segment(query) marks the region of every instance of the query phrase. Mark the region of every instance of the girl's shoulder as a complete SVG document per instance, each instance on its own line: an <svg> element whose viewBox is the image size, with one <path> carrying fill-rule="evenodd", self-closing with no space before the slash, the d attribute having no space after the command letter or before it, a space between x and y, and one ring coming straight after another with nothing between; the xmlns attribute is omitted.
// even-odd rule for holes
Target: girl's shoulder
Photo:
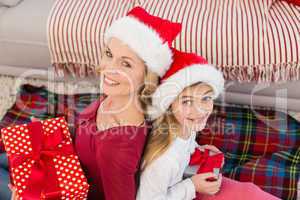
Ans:
<svg viewBox="0 0 300 200"><path fill-rule="evenodd" d="M144 172L146 174L157 174L157 172L161 173L162 172L166 173L172 171L176 171L180 169L180 163L178 159L177 160L176 155L168 149L167 151L166 151L153 161L147 166Z"/></svg>

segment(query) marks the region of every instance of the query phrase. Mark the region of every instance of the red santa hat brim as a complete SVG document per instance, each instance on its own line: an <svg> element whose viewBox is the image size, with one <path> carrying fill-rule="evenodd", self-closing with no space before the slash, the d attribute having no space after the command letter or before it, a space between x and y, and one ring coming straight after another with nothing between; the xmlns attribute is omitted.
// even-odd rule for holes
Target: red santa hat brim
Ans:
<svg viewBox="0 0 300 200"><path fill-rule="evenodd" d="M205 83L212 87L214 93L213 97L216 99L223 90L224 86L224 79L222 73L213 66L208 64L194 64L184 68L180 70L160 84L160 85L156 90L152 96L152 105L148 111L150 118L153 120L161 116L169 107L181 92L187 87L200 82Z"/></svg>
<svg viewBox="0 0 300 200"><path fill-rule="evenodd" d="M161 77L167 71L173 60L172 57L172 51L169 46L167 42L165 42L160 38L159 34L150 27L141 22L137 19L133 17L129 16L125 16L115 21L109 28L105 33L104 38L106 43L113 37L117 38L129 46L140 58L144 60L146 65L148 69L157 74Z"/></svg>

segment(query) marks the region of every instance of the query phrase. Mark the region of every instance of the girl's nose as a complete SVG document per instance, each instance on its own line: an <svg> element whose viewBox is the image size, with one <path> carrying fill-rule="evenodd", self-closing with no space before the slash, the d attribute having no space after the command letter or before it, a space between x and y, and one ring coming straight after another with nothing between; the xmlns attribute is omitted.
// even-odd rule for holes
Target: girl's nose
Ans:
<svg viewBox="0 0 300 200"><path fill-rule="evenodd" d="M202 105L199 105L195 106L196 111L200 114L206 114L209 110L210 112L210 108L207 107Z"/></svg>

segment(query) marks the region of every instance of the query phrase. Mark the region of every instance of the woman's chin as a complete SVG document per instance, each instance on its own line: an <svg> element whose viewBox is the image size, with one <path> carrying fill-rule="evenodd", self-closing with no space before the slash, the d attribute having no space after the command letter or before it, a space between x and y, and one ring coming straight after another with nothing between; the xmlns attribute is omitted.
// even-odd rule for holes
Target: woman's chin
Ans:
<svg viewBox="0 0 300 200"><path fill-rule="evenodd" d="M115 87L104 87L101 89L101 93L103 93L108 96L117 96L124 95L128 95L128 94L127 90L121 88Z"/></svg>
<svg viewBox="0 0 300 200"><path fill-rule="evenodd" d="M108 95L111 95L119 93L121 91L119 87L117 86L109 86L104 84L101 89L102 92Z"/></svg>

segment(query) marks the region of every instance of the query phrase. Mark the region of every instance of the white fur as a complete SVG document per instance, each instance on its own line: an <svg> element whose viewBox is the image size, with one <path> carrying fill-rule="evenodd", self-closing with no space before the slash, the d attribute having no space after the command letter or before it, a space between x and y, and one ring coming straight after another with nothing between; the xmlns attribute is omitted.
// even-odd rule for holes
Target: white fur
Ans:
<svg viewBox="0 0 300 200"><path fill-rule="evenodd" d="M105 33L105 41L108 42L110 38L114 37L119 39L125 43L137 53L145 62L148 68L153 72L157 73L160 77L163 76L168 69L172 62L172 52L167 42L164 43L157 32L134 17L127 16L119 19L114 22Z"/></svg>
<svg viewBox="0 0 300 200"><path fill-rule="evenodd" d="M215 68L215 67L211 65L207 65L193 64L195 65L188 66L180 70L167 79L157 88L155 92L152 96L152 105L149 109L148 112L151 118L151 119L155 119L162 115L169 107L172 103L177 97L185 88L194 84L198 82L202 82L208 84L213 88L214 94L214 98L218 97L222 91L224 87L224 79L222 73Z"/></svg>

